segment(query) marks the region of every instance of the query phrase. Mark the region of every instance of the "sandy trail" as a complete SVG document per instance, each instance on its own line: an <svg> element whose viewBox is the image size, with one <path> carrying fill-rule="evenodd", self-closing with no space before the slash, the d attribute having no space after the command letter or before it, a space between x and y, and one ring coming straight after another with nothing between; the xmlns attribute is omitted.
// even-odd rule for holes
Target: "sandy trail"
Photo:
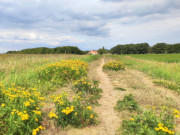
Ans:
<svg viewBox="0 0 180 135"><path fill-rule="evenodd" d="M114 90L113 91L113 87L107 75L102 71L102 67L104 64L104 58L100 60L100 62L99 66L95 69L95 74L93 75L97 77L100 82L100 86L99 87L103 89L103 91L101 99L99 101L100 106L94 108L95 111L98 115L100 122L100 124L96 126L92 126L81 129L71 129L65 133L63 134L72 135L115 135L116 131L120 125L121 120L118 114L114 109L115 104L117 103L119 92Z"/></svg>

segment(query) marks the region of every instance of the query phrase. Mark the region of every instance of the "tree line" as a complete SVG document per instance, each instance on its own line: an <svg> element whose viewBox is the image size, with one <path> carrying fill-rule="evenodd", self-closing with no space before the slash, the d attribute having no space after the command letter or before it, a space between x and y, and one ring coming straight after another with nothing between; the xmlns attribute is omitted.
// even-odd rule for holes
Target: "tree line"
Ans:
<svg viewBox="0 0 180 135"><path fill-rule="evenodd" d="M158 54L165 53L180 53L180 43L174 44L158 43L151 47L148 43L141 43L137 44L121 44L117 45L109 50L105 49L104 47L98 50L99 54L109 53L116 54L139 54L154 53ZM89 52L87 51L83 51L78 48L79 47L71 46L66 46L62 47L50 48L42 47L38 48L24 49L20 51L9 51L6 53L11 54L86 54Z"/></svg>
<svg viewBox="0 0 180 135"><path fill-rule="evenodd" d="M87 53L81 50L77 47L71 46L64 46L64 47L48 48L44 47L36 48L24 49L20 51L9 51L6 53L11 54L82 54Z"/></svg>
<svg viewBox="0 0 180 135"><path fill-rule="evenodd" d="M180 43L174 44L158 43L151 47L150 47L148 43L142 43L138 44L132 44L118 45L112 48L111 48L109 52L113 54L137 54L154 53L158 54L165 53L180 53Z"/></svg>

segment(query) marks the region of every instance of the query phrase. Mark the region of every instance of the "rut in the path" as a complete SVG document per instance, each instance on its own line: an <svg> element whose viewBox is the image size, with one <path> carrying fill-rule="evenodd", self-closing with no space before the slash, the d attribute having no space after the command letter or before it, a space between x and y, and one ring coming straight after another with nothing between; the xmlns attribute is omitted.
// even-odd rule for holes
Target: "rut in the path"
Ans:
<svg viewBox="0 0 180 135"><path fill-rule="evenodd" d="M114 107L117 102L119 95L118 91L113 90L113 87L107 75L102 71L102 67L104 63L104 59L101 59L100 65L96 70L96 74L93 74L98 77L100 82L100 86L98 87L102 88L103 91L101 99L99 100L100 106L95 108L95 112L97 113L100 120L100 124L97 126L91 126L86 128L80 129L72 129L68 131L65 133L63 134L72 135L115 135L116 131L120 125L120 121L121 122L119 115L118 117L118 111L117 113L114 109Z"/></svg>

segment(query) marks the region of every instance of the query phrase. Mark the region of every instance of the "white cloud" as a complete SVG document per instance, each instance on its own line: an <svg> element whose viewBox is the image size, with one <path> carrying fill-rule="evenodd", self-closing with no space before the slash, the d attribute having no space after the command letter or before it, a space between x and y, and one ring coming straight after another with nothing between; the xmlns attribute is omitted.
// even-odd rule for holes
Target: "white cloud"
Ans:
<svg viewBox="0 0 180 135"><path fill-rule="evenodd" d="M16 30L18 31L4 31L4 33L1 29L0 36L0 42L17 43L25 43L40 44L48 44L54 46L60 45L62 43L60 42L68 41L66 42L77 43L84 42L84 40L78 39L71 36L66 36L55 34L45 33L30 31Z"/></svg>

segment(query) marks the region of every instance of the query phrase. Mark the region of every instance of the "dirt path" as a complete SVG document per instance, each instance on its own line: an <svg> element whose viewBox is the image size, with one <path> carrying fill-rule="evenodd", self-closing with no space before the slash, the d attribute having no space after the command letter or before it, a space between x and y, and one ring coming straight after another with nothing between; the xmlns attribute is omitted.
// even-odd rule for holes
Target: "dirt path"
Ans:
<svg viewBox="0 0 180 135"><path fill-rule="evenodd" d="M119 115L118 117L118 111L117 113L114 109L114 107L118 99L119 92L113 90L113 87L107 75L102 71L102 67L104 63L104 59L101 59L99 65L95 71L94 76L96 76L100 82L100 86L99 87L103 89L103 91L101 99L99 100L99 104L102 104L98 107L95 107L95 111L98 115L100 122L100 124L96 126L92 126L81 129L72 129L68 131L65 133L63 134L72 135L115 135L116 131L120 125L120 121L121 122Z"/></svg>

